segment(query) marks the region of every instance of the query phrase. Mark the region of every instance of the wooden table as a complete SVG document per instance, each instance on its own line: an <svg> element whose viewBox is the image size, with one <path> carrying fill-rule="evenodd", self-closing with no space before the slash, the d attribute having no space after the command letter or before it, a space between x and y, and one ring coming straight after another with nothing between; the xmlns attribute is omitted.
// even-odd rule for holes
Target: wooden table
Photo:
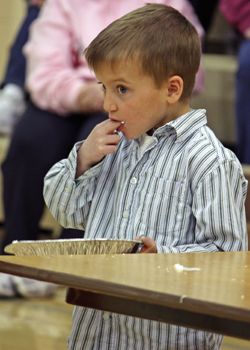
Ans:
<svg viewBox="0 0 250 350"><path fill-rule="evenodd" d="M0 256L0 271L13 274L61 284L69 287L66 299L69 303L91 307L102 310L110 311L177 324L194 328L212 331L230 336L250 339L250 252L233 252L221 253L167 254L96 255L87 255L39 257L35 256L30 257Z"/></svg>

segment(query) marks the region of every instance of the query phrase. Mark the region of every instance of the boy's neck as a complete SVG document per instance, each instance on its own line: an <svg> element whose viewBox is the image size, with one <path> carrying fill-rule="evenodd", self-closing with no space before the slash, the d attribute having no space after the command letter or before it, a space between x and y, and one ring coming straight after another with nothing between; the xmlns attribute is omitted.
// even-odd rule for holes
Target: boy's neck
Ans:
<svg viewBox="0 0 250 350"><path fill-rule="evenodd" d="M168 105L164 119L164 124L155 125L153 129L155 130L164 125L168 123L189 112L191 109L189 102L190 101L187 101L183 102L178 102L174 104L170 105Z"/></svg>
<svg viewBox="0 0 250 350"><path fill-rule="evenodd" d="M189 102L187 103L182 103L178 102L180 103L174 105L169 108L168 109L167 116L165 124L169 123L170 121L174 120L183 115L191 111L191 108ZM147 135L152 136L156 129L164 125L156 125L155 127L148 131L147 130Z"/></svg>
<svg viewBox="0 0 250 350"><path fill-rule="evenodd" d="M168 116L168 122L169 122L176 119L182 115L183 115L189 112L191 109L189 101L184 101L186 102L179 102L169 107Z"/></svg>

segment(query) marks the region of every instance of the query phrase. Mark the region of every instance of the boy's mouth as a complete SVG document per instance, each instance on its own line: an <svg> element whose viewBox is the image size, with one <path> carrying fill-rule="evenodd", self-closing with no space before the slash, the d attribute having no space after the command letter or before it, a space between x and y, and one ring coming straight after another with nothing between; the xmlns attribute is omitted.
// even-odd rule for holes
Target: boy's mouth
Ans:
<svg viewBox="0 0 250 350"><path fill-rule="evenodd" d="M115 130L115 133L117 133L121 131L122 131L123 126L124 128L125 122L123 121L121 121L121 123L119 127Z"/></svg>

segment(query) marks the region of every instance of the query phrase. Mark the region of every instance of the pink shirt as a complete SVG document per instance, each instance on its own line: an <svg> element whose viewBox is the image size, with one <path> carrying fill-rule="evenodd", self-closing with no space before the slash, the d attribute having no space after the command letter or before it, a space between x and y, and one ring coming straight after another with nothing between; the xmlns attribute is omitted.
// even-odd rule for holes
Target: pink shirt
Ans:
<svg viewBox="0 0 250 350"><path fill-rule="evenodd" d="M220 9L222 13L226 18L239 32L243 33L247 30L250 29L250 1L248 0L221 0L219 4Z"/></svg>
<svg viewBox="0 0 250 350"><path fill-rule="evenodd" d="M40 16L33 24L31 28L31 36L29 41L25 47L25 53L27 57L27 75L26 84L33 100L40 108L52 110L62 115L71 112L82 85L95 78L93 74L89 69L82 54L83 50L103 28L115 19L130 11L147 3L149 1L136 0L47 0L44 4L41 11ZM191 6L187 0L151 0L150 3L161 3L175 7L191 21L195 26L201 37L203 34L203 30ZM200 89L202 81L198 79L196 89Z"/></svg>

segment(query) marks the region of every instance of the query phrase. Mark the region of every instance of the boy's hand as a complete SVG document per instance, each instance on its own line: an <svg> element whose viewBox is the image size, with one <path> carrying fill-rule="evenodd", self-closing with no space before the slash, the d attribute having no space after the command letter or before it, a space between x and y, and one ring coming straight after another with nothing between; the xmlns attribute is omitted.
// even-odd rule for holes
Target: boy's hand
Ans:
<svg viewBox="0 0 250 350"><path fill-rule="evenodd" d="M157 253L157 248L156 243L152 238L144 236L139 236L141 237L137 237L136 240L141 240L141 241L143 244L142 249L141 247L140 253Z"/></svg>
<svg viewBox="0 0 250 350"><path fill-rule="evenodd" d="M82 145L78 151L76 177L78 177L82 174L88 169L99 162L107 155L115 152L117 148L120 138L116 131L122 123L118 122L108 119L101 123L96 126Z"/></svg>

